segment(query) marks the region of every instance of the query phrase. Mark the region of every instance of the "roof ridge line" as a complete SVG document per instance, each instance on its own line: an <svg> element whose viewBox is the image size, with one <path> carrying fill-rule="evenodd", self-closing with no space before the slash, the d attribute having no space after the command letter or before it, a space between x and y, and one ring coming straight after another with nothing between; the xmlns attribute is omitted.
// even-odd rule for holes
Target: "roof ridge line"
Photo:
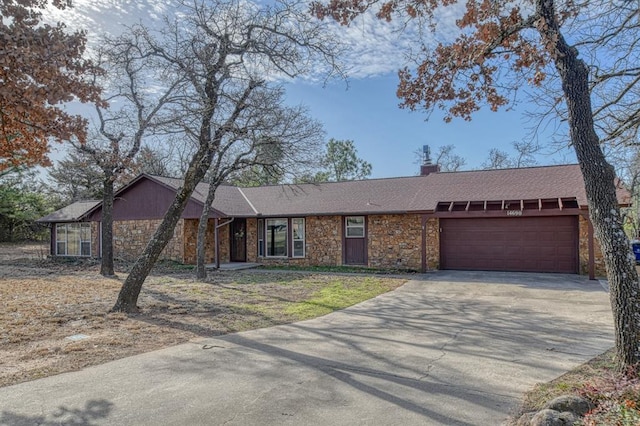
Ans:
<svg viewBox="0 0 640 426"><path fill-rule="evenodd" d="M258 215L259 213L252 203L244 193L240 187L236 187L245 200L249 205L255 214Z"/></svg>

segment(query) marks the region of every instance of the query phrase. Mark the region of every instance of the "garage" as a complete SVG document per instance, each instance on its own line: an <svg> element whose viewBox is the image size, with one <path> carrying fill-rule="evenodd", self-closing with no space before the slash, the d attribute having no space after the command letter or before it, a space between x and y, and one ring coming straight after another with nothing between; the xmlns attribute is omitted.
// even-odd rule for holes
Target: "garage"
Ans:
<svg viewBox="0 0 640 426"><path fill-rule="evenodd" d="M509 217L440 219L440 269L540 272L578 273L578 216L542 216L540 217Z"/></svg>

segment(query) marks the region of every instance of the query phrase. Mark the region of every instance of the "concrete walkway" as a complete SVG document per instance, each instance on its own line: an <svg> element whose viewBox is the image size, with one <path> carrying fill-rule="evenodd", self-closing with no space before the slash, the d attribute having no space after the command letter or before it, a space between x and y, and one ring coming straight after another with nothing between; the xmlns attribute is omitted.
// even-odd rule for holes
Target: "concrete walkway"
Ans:
<svg viewBox="0 0 640 426"><path fill-rule="evenodd" d="M0 389L0 425L56 424L97 425L497 425L504 420L525 392L537 382L548 381L613 345L611 314L607 295L598 282L571 275L556 275L438 272L413 280L397 290L345 310L305 322L201 340L73 372Z"/></svg>

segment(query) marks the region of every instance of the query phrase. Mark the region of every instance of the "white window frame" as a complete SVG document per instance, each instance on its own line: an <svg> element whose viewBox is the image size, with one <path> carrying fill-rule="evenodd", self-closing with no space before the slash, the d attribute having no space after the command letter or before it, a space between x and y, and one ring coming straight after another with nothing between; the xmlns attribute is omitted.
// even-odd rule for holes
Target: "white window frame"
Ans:
<svg viewBox="0 0 640 426"><path fill-rule="evenodd" d="M365 216L346 216L345 219L345 238L366 238L366 229L365 224L366 220ZM349 224L349 219L357 219L362 219L362 223L354 224ZM361 229L361 235L350 235L350 230Z"/></svg>
<svg viewBox="0 0 640 426"><path fill-rule="evenodd" d="M272 258L284 258L288 257L289 241L289 236L288 232L289 228L288 220L285 218L273 218L271 219L265 219L265 244L266 248L265 253L265 257ZM275 222L280 222L284 224L285 228L284 230L285 234L285 253L282 255L276 255L270 254L271 244L270 237L271 239L271 233L269 230L270 224Z"/></svg>
<svg viewBox="0 0 640 426"><path fill-rule="evenodd" d="M258 219L257 224L258 235L257 242L257 256L260 257L265 257L265 233L264 220L262 219Z"/></svg>
<svg viewBox="0 0 640 426"><path fill-rule="evenodd" d="M292 258L304 258L306 255L306 239L305 218L291 218L292 248ZM302 254L296 254L296 242L302 241ZM296 221L300 227L301 232L296 236Z"/></svg>
<svg viewBox="0 0 640 426"><path fill-rule="evenodd" d="M57 256L75 257L91 257L92 250L91 231L91 223L87 222L78 222L76 223L60 223L56 224L56 239L55 243L56 253ZM79 252L75 253L69 254L69 230L74 228L77 229L78 240L76 241ZM89 245L89 253L84 255L82 253L83 243ZM82 239L83 227L88 233L88 239ZM64 228L64 240L60 240L60 229ZM59 243L64 243L64 253L59 248Z"/></svg>

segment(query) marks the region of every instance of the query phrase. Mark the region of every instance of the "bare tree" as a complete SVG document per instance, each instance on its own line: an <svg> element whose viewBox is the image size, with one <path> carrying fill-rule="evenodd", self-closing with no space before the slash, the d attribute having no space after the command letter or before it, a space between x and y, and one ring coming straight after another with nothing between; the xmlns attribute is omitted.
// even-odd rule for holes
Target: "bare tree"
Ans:
<svg viewBox="0 0 640 426"><path fill-rule="evenodd" d="M93 86L103 86L105 107L103 103L94 103L98 126L90 135L90 139L84 144L74 143L74 148L90 156L102 172L101 242L102 256L100 273L105 276L114 276L113 249L113 207L115 183L125 170L133 164L134 157L138 154L143 139L148 132L154 128L165 126L172 120L173 114L164 112L169 104L175 100L173 96L183 82L174 75L155 67L152 52L141 48L141 33L133 31L131 37L105 38L101 41L96 57L96 63L107 72L104 78L99 75L93 76ZM160 83L151 89L145 82L151 78Z"/></svg>
<svg viewBox="0 0 640 426"><path fill-rule="evenodd" d="M539 146L532 141L521 141L517 142L513 142L512 145L516 152L516 153L513 159L513 167L518 168L535 166L537 163L535 156L540 150Z"/></svg>
<svg viewBox="0 0 640 426"><path fill-rule="evenodd" d="M139 26L135 29L142 37L132 40L142 51L149 52L154 64L188 83L180 91L181 101L174 106L174 114L181 120L173 128L198 143L184 176L184 181L164 218L123 284L112 311L134 312L138 310L136 303L144 281L165 246L168 242L195 187L204 177L214 160L224 163L226 146L230 150L235 146L224 142L234 140L256 140L248 134L246 124L256 108L264 105L263 97L273 93L270 87L278 76L293 78L323 66L330 74L336 70L334 51L335 42L324 29L324 25L308 15L304 4L280 2L267 5L252 4L243 0L181 2L182 12L177 19L167 19L158 31Z"/></svg>
<svg viewBox="0 0 640 426"><path fill-rule="evenodd" d="M510 168L512 164L508 153L497 148L493 148L489 151L487 160L480 165L484 169L499 169Z"/></svg>
<svg viewBox="0 0 640 426"><path fill-rule="evenodd" d="M206 235L207 223L217 188L233 173L251 168L258 168L268 176L294 176L305 170L305 166L313 167L317 161L317 153L322 146L324 133L321 124L309 117L303 107L283 107L284 93L281 88L268 86L255 91L251 99L247 101L245 112L236 122L236 130L221 140L219 148L214 154L213 160L208 172L209 190L200 218L198 229L196 277L203 281L207 276L205 265Z"/></svg>
<svg viewBox="0 0 640 426"><path fill-rule="evenodd" d="M515 168L530 167L538 164L535 158L535 154L539 151L539 147L534 143L530 141L522 141L518 142L513 142L511 144L515 151L515 155L510 155L508 152L495 148L490 149L487 160L480 165L484 169L494 169Z"/></svg>
<svg viewBox="0 0 640 426"><path fill-rule="evenodd" d="M439 165L442 171L451 171L451 172L460 170L466 163L466 160L461 156L453 152L455 148L455 146L451 144L447 145L437 147L434 162Z"/></svg>
<svg viewBox="0 0 640 426"><path fill-rule="evenodd" d="M132 174L135 175L145 173L158 176L173 177L180 176L180 174L176 168L176 164L171 157L169 152L159 150L153 148L148 145L143 145L140 149L139 153L134 160L132 165L130 166Z"/></svg>

